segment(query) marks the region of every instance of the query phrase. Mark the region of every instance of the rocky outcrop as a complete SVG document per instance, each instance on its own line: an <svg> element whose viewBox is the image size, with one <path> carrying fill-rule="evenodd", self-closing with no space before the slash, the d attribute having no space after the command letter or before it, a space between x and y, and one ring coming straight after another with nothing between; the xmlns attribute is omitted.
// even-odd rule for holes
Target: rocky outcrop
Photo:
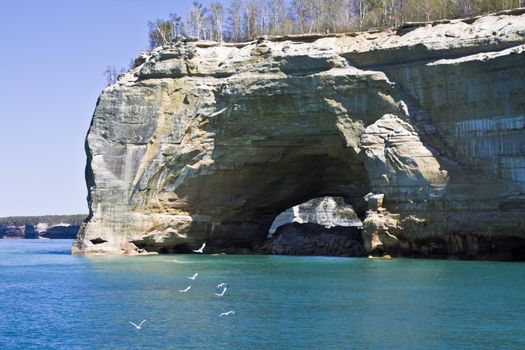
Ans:
<svg viewBox="0 0 525 350"><path fill-rule="evenodd" d="M372 254L504 258L519 259L524 258L525 218L525 10L518 10L485 17L414 25L382 31L323 36L294 36L262 39L240 44L182 41L145 53L135 61L135 67L101 93L86 141L89 215L73 246L73 254L127 254L141 252L188 252L206 240L208 252L249 251L263 243L277 214L313 198L328 196L343 197L363 222L362 240L367 253Z"/></svg>
<svg viewBox="0 0 525 350"><path fill-rule="evenodd" d="M329 228L318 224L310 223L290 223L279 227L272 238L255 247L255 252L262 254L285 255L298 255L331 256L364 257L368 255L363 247L362 240L361 229L357 227L336 226Z"/></svg>
<svg viewBox="0 0 525 350"><path fill-rule="evenodd" d="M273 222L269 230L270 238L280 226L291 223L311 223L323 226L329 228L336 226L344 226L348 227L353 226L362 226L362 223L355 213L353 207L345 202L342 197L328 197L315 198L306 202L292 207L279 214Z"/></svg>
<svg viewBox="0 0 525 350"><path fill-rule="evenodd" d="M45 225L48 226L40 229L39 236L43 238L56 239L70 239L75 238L79 230L79 225L71 224L67 224L61 223L63 224L51 225ZM38 230L38 225L37 228Z"/></svg>

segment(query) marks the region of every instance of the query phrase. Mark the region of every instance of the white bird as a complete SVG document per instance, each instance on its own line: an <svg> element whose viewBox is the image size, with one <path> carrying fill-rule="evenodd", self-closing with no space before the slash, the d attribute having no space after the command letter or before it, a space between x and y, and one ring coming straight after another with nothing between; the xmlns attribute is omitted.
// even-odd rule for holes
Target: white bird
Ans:
<svg viewBox="0 0 525 350"><path fill-rule="evenodd" d="M191 280L195 280L198 275L198 273L196 273L192 276L186 277Z"/></svg>
<svg viewBox="0 0 525 350"><path fill-rule="evenodd" d="M137 329L141 329L142 325L146 320L145 318L139 325L137 325L134 323L130 321L127 321L131 324Z"/></svg>
<svg viewBox="0 0 525 350"><path fill-rule="evenodd" d="M181 290L179 290L179 292L184 293L188 292L191 288L191 285L189 286L185 289Z"/></svg>
<svg viewBox="0 0 525 350"><path fill-rule="evenodd" d="M224 295L227 289L226 285L223 290L220 294L218 293L214 293L216 296L221 297Z"/></svg>
<svg viewBox="0 0 525 350"><path fill-rule="evenodd" d="M201 253L202 255L203 251L204 247L205 249L206 243L207 242L204 242L201 247L197 250L193 250L193 252L197 253Z"/></svg>
<svg viewBox="0 0 525 350"><path fill-rule="evenodd" d="M227 284L225 283L221 283L217 285L217 289L227 286Z"/></svg>
<svg viewBox="0 0 525 350"><path fill-rule="evenodd" d="M231 311L225 312L220 314L219 317L227 316L231 315L235 315L235 313L232 309Z"/></svg>

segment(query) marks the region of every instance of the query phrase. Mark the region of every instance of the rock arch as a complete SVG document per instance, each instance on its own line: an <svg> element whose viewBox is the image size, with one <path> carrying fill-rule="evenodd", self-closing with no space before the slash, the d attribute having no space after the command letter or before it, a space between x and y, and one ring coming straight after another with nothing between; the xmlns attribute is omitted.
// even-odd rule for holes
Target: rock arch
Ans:
<svg viewBox="0 0 525 350"><path fill-rule="evenodd" d="M159 250L163 247L207 240L211 249L248 248L265 237L274 216L287 208L312 198L330 195L344 197L363 218L366 208L363 198L370 190L369 175L360 154L360 139L366 126L385 113L403 114L402 105L391 96L392 86L384 74L357 70L340 61L311 74L293 72L243 77L235 76L225 81L208 79L197 82L188 78L167 81L138 89L110 89L105 91L95 113L102 118L116 109L121 120L108 129L108 124L93 122L88 138L88 153L101 153L98 160L93 156L90 178L99 183L90 196L102 195L103 200L94 200L91 205L93 216L83 232L89 236L95 231L106 243L92 246L83 238L83 250L130 251L128 243L151 250ZM297 57L296 66L317 64L318 58ZM111 193L113 199L108 201L108 190L105 185L123 190L120 194ZM139 107L158 116L138 114ZM122 124L134 130L122 135ZM124 107L117 107L123 100L135 102ZM139 119L140 123L128 124L132 118Z"/></svg>
<svg viewBox="0 0 525 350"><path fill-rule="evenodd" d="M459 22L419 27L406 36L392 31L310 39L282 38L238 44L180 41L141 56L131 70L101 94L86 141L88 198L90 213L73 246L73 254L132 254L148 251L164 252L189 250L207 240L209 252L247 251L264 238L273 218L284 209L317 196L343 196L363 218L363 235L367 250L410 255L444 251L450 255L476 256L482 253L520 251L525 230L522 159L523 121L523 48L511 46L522 44L523 13L488 18L504 35L495 36L485 21ZM452 41L445 35L434 35L451 29L460 31L468 37ZM506 42L497 53L493 41L476 39L497 37ZM415 52L415 56L405 65L399 58ZM489 89L490 81L499 81L498 89ZM463 89L471 84L483 89ZM485 140L485 132L491 133L489 142ZM508 237L519 241L509 245ZM440 101L451 101L451 108Z"/></svg>

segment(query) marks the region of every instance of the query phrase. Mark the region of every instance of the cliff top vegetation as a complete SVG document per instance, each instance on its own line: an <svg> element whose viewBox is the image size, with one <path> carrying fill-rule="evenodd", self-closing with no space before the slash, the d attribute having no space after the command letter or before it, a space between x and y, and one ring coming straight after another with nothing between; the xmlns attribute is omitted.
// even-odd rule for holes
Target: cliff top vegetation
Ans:
<svg viewBox="0 0 525 350"><path fill-rule="evenodd" d="M159 19L149 22L149 36L151 48L168 43L178 36L192 36L204 40L227 41L234 42L250 40L263 35L273 35L346 32L366 30L399 26L407 22L431 21L435 20L468 17L525 6L525 0L231 0L229 7L220 1L210 1L208 7L200 2L195 1L188 14L184 17L178 14L170 14L167 19Z"/></svg>
<svg viewBox="0 0 525 350"><path fill-rule="evenodd" d="M185 16L173 13L164 19L158 19L149 22L149 49L168 44L179 36L189 36L204 40L239 42L251 40L261 36L275 36L292 34L335 33L361 31L400 26L408 22L418 22L469 17L511 9L525 6L525 0L231 0L228 7L220 1L209 1L208 6L196 0ZM109 65L104 73L109 86L117 81L119 74L124 73L126 69L118 69Z"/></svg>

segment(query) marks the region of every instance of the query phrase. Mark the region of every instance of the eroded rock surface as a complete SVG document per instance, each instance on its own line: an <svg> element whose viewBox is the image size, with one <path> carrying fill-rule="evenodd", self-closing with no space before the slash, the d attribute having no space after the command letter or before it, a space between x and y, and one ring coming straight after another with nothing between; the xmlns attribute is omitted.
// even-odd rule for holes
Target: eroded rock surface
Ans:
<svg viewBox="0 0 525 350"><path fill-rule="evenodd" d="M331 256L364 257L368 254L363 246L361 233L361 229L356 227L334 226L330 228L317 224L311 223L291 223L279 227L273 237L255 248L256 253L279 255L298 255Z"/></svg>
<svg viewBox="0 0 525 350"><path fill-rule="evenodd" d="M363 221L363 244L369 254L413 255L418 252L432 254L432 247L442 247L445 256L490 257L512 250L513 259L522 256L521 240L525 238L525 13L519 10L480 18L425 24L377 32L342 35L273 38L238 44L183 41L145 53L136 62L135 67L101 93L86 141L90 215L73 246L73 254L130 254L140 252L188 252L206 241L209 252L250 251L265 240L273 219L284 210L316 197L335 196L344 198Z"/></svg>
<svg viewBox="0 0 525 350"><path fill-rule="evenodd" d="M329 228L336 226L362 226L362 223L356 214L352 206L346 203L342 197L328 197L315 198L308 201L292 207L279 214L275 219L272 224L269 231L269 236L272 236L280 226L295 222L300 224L307 223L312 223Z"/></svg>

